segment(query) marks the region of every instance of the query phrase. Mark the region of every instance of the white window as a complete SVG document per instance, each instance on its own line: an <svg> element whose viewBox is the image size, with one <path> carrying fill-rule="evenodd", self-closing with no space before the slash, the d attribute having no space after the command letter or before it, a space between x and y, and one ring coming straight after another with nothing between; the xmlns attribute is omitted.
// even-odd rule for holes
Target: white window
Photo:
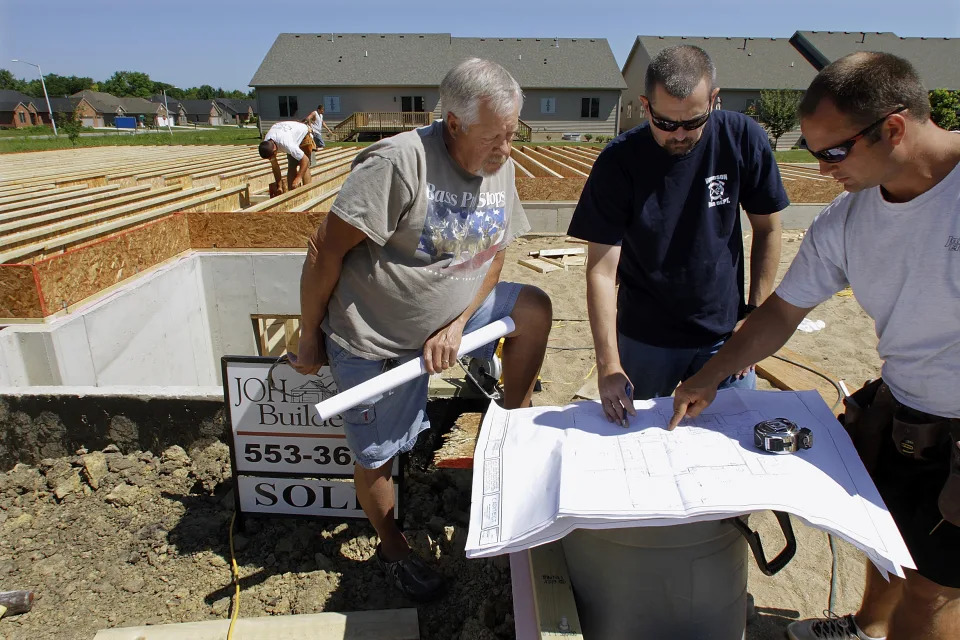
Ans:
<svg viewBox="0 0 960 640"><path fill-rule="evenodd" d="M633 103L631 102L627 104L626 109L626 118L630 120L633 116Z"/></svg>
<svg viewBox="0 0 960 640"><path fill-rule="evenodd" d="M325 113L341 113L340 97L338 96L324 96L323 101Z"/></svg>
<svg viewBox="0 0 960 640"><path fill-rule="evenodd" d="M555 96L550 98L542 98L540 102L540 108L542 114L556 114L556 100Z"/></svg>

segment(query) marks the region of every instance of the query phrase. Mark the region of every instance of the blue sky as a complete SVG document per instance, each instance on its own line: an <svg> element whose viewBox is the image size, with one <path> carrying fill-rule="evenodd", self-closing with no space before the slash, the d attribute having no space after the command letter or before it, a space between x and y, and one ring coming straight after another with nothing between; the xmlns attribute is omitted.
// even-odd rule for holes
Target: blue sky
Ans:
<svg viewBox="0 0 960 640"><path fill-rule="evenodd" d="M461 3L368 0L313 2L227 0L183 2L172 0L158 3L108 2L100 0L0 0L0 68L8 68L18 77L35 78L36 69L9 61L16 57L41 65L44 72L105 79L116 70L144 71L155 79L183 87L205 84L243 91L279 32L331 32L450 33L455 36L517 37L606 37L621 67L637 35L667 35L789 37L795 30L892 31L902 36L960 37L960 0L803 0L796 2L749 0L608 1L604 0L522 0ZM417 13L399 11L397 6L430 6ZM148 6L164 6L162 13Z"/></svg>

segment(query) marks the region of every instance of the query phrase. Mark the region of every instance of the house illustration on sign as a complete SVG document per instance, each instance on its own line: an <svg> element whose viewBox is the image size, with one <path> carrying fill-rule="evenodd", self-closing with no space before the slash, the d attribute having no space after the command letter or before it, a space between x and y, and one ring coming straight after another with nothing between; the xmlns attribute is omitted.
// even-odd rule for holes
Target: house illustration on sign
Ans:
<svg viewBox="0 0 960 640"><path fill-rule="evenodd" d="M319 380L311 380L302 385L291 390L289 394L293 401L315 404L335 395L335 391L318 379Z"/></svg>

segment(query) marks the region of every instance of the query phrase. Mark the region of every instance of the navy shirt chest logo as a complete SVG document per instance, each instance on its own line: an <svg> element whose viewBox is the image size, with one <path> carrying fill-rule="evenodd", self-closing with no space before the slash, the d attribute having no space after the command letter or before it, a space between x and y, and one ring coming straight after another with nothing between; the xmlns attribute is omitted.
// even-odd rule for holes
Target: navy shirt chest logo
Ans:
<svg viewBox="0 0 960 640"><path fill-rule="evenodd" d="M728 178L727 174L719 174L705 179L707 187L708 197L707 206L710 208L730 203L730 198L725 196L725 188Z"/></svg>

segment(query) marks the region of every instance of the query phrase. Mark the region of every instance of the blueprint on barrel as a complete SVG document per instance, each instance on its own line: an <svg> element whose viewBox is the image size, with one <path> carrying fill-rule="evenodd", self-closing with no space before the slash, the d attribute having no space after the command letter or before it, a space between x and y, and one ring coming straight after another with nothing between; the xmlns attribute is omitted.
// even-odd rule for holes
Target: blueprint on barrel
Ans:
<svg viewBox="0 0 960 640"><path fill-rule="evenodd" d="M606 528L667 525L724 518L768 509L788 512L859 547L882 571L902 576L903 569L915 566L893 521L845 431L816 391L786 392L724 390L699 418L685 418L673 432L665 430L672 412L672 397L635 402L637 417L631 416L628 429L607 421L598 402L582 402L560 407L540 407L507 411L491 403L483 422L475 453L471 514L466 555L477 557L513 552L558 539L575 528ZM754 447L753 426L759 421L783 416L814 432L814 447L788 455L769 454Z"/></svg>

